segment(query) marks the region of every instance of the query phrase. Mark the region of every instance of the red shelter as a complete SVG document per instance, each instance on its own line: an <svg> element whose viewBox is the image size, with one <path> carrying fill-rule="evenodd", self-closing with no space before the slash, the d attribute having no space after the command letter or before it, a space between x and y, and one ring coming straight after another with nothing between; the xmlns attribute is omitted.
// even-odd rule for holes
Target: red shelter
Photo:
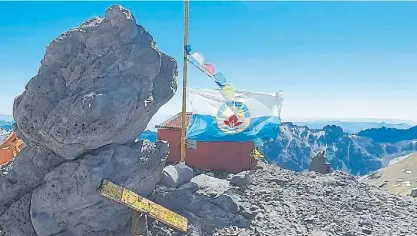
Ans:
<svg viewBox="0 0 417 236"><path fill-rule="evenodd" d="M197 142L187 141L186 146L185 161L188 166L201 169L220 170L230 171L234 173L249 169L256 164L256 160L251 157L250 154L254 148L254 142ZM167 120L161 124L156 126L158 140L163 140L168 141L170 153L167 161L171 163L176 163L180 161L181 145L181 113L178 114ZM186 120L187 125L193 113L187 113Z"/></svg>

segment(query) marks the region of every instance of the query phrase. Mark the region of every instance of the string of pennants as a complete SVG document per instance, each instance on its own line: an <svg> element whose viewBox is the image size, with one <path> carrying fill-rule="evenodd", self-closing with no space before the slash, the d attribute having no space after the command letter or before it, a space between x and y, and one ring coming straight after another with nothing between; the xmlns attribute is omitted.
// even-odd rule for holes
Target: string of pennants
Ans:
<svg viewBox="0 0 417 236"><path fill-rule="evenodd" d="M186 45L184 48L187 54L186 59L186 60L209 77L210 78L218 85L222 92L223 97L228 101L232 99L235 93L235 91L232 86L231 84L227 83L226 79L222 73L216 71L216 67L212 64L210 63L206 63L205 60L204 56L198 52L194 52L191 47L191 45Z"/></svg>
<svg viewBox="0 0 417 236"><path fill-rule="evenodd" d="M217 72L216 67L210 63L206 63L203 55L198 52L193 51L190 45L186 45L184 48L186 52L186 60L214 81L218 86L221 89L223 97L228 101L232 100L235 94L235 90L233 88L231 84L229 84L224 76L221 72ZM264 158L266 156L259 149L258 147L254 147L254 148L250 154L251 157L257 160ZM195 149L196 147L195 143L186 140L186 143L189 148Z"/></svg>

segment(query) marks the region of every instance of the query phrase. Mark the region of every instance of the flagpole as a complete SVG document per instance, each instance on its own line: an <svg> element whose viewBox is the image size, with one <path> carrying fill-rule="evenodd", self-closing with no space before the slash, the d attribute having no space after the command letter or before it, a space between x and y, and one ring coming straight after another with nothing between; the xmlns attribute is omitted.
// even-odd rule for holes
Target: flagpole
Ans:
<svg viewBox="0 0 417 236"><path fill-rule="evenodd" d="M189 4L188 0L185 0L184 5L184 44L183 51L184 55L183 70L183 84L182 105L182 110L181 141L181 163L185 163L185 141L186 121L186 96L187 74L187 63L186 56L187 56L185 48L188 43L188 8Z"/></svg>

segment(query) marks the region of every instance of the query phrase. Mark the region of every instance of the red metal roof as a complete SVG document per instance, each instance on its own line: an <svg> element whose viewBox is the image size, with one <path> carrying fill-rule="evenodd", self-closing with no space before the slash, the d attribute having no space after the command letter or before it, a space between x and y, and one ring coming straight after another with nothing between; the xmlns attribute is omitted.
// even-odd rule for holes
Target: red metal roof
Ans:
<svg viewBox="0 0 417 236"><path fill-rule="evenodd" d="M180 130L181 128L182 119L181 114L182 114L181 112L179 113L165 121L159 125L156 125L155 128L162 128ZM187 126L192 116L192 114L191 112L187 112L186 115L186 126Z"/></svg>

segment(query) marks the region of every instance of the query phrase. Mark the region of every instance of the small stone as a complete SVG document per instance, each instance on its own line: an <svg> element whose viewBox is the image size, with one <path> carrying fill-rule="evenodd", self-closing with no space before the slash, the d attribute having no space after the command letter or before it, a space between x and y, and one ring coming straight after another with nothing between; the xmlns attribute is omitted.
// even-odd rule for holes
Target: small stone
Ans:
<svg viewBox="0 0 417 236"><path fill-rule="evenodd" d="M311 236L327 236L327 233L323 231L319 230L315 230L311 232Z"/></svg>
<svg viewBox="0 0 417 236"><path fill-rule="evenodd" d="M410 194L410 196L415 197L417 197L417 188L416 188L412 189L412 190Z"/></svg>
<svg viewBox="0 0 417 236"><path fill-rule="evenodd" d="M233 175L230 179L230 184L237 186L244 186L250 184L250 178L249 173L248 171L244 171L239 173L235 175Z"/></svg>
<svg viewBox="0 0 417 236"><path fill-rule="evenodd" d="M182 185L187 183L192 179L194 174L193 169L184 164L180 163L181 164L174 165L170 165L165 167L162 172L161 177L160 183L165 186L173 188L176 188Z"/></svg>
<svg viewBox="0 0 417 236"><path fill-rule="evenodd" d="M304 218L304 221L309 224L315 223L314 222L315 219L314 216L312 216Z"/></svg>
<svg viewBox="0 0 417 236"><path fill-rule="evenodd" d="M362 228L362 232L368 235L371 235L372 234L372 230L367 228Z"/></svg>

